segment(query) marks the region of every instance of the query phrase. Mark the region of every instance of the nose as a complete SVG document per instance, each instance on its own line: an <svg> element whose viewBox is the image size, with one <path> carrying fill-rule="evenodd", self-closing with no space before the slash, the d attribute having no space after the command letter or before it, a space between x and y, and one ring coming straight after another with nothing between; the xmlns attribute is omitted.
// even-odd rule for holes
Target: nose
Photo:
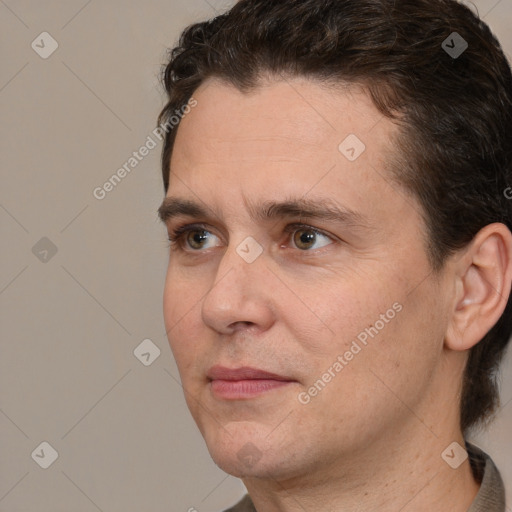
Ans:
<svg viewBox="0 0 512 512"><path fill-rule="evenodd" d="M228 247L221 260L218 267L215 281L205 298L202 305L202 318L205 324L219 333L229 335L238 330L254 327L259 331L264 331L270 328L274 321L271 279L272 274L267 270L265 263L265 253L261 254L256 260L249 263L232 247Z"/></svg>

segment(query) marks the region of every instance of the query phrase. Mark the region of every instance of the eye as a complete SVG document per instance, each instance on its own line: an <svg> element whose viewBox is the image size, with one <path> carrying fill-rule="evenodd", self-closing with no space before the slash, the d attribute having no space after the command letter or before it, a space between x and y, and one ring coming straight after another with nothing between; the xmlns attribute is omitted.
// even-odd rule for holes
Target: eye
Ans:
<svg viewBox="0 0 512 512"><path fill-rule="evenodd" d="M174 229L169 235L170 247L185 251L196 252L218 246L220 244L215 244L213 238L219 238L214 235L203 225L186 225ZM302 251L308 251L312 249L319 249L328 245L333 242L333 238L319 230L310 226L302 224L292 224L285 227L285 232L292 235L293 245L298 249Z"/></svg>
<svg viewBox="0 0 512 512"><path fill-rule="evenodd" d="M332 238L319 230L310 226L304 225L291 225L286 228L287 232L292 234L293 243L299 250L306 251L313 249L318 249L329 245L333 240Z"/></svg>
<svg viewBox="0 0 512 512"><path fill-rule="evenodd" d="M179 249L187 250L187 247L194 251L198 251L204 249L208 249L216 245L207 245L209 237L209 235L214 236L212 233L200 225L185 226L178 227L169 234L169 239L171 248L178 246Z"/></svg>

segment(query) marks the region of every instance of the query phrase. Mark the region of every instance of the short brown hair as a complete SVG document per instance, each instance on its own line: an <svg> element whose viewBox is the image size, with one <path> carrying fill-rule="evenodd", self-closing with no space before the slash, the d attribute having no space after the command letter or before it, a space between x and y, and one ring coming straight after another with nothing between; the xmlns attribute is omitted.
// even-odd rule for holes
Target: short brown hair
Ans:
<svg viewBox="0 0 512 512"><path fill-rule="evenodd" d="M497 41L486 24L468 8L453 0L241 0L229 11L210 20L192 25L184 30L177 46L171 49L161 78L169 99L158 119L159 124L166 123L176 109L187 103L196 89L209 77L221 78L244 92L256 88L263 75L311 77L325 84L350 83L364 86L381 112L402 126L396 142L399 151L392 168L393 177L419 200L427 229L427 250L433 271L439 271L449 255L467 245L481 228L493 222L502 222L512 231L512 204L504 192L512 181L512 77L510 67ZM496 373L512 331L512 300L510 296L505 311L497 323L471 351L465 371L461 401L461 427L463 432L492 415L499 402ZM169 185L169 165L177 129L167 132L162 153L162 174L166 193ZM468 47L459 55L448 52L456 43Z"/></svg>

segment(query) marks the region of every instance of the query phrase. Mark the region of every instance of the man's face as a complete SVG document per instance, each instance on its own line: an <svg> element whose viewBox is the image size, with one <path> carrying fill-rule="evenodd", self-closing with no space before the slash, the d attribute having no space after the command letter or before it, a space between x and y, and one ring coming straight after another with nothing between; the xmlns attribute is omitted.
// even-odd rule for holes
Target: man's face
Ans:
<svg viewBox="0 0 512 512"><path fill-rule="evenodd" d="M384 442L420 429L431 435L419 419L428 415L437 394L448 305L447 281L432 275L425 250L419 203L394 183L384 165L394 151L391 140L397 129L387 118L383 118L363 91L330 91L313 82L296 79L266 84L249 95L219 81L209 81L196 91L197 106L182 120L174 147L167 198L191 201L206 211L206 215L173 215L167 222L169 231L187 225L192 230L171 250L164 294L164 315L169 341L178 366L188 405L215 462L225 471L238 476L292 477L333 466L342 458L368 456ZM273 208L270 212L287 215L254 216L270 204L298 201L323 209L335 206L346 213L337 218L324 218ZM247 367L280 376L271 377Z"/></svg>

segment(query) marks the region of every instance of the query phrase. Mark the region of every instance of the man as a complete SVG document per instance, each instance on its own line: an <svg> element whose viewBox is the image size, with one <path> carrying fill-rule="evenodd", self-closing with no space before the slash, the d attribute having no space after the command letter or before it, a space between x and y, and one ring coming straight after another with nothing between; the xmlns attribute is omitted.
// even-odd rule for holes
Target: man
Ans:
<svg viewBox="0 0 512 512"><path fill-rule="evenodd" d="M494 376L512 331L512 203L505 192L512 182L512 78L509 65L489 29L467 8L451 0L241 0L228 13L187 28L170 56L163 78L169 100L158 121L166 134L162 163L166 197L159 211L172 240L164 298L164 315L169 341L179 369L187 402L215 463L226 472L242 479L250 494L230 510L267 512L318 511L505 511L504 486L498 470L487 455L464 440L471 428L489 419L498 406L498 393ZM168 129L175 111L185 112L177 128Z"/></svg>

